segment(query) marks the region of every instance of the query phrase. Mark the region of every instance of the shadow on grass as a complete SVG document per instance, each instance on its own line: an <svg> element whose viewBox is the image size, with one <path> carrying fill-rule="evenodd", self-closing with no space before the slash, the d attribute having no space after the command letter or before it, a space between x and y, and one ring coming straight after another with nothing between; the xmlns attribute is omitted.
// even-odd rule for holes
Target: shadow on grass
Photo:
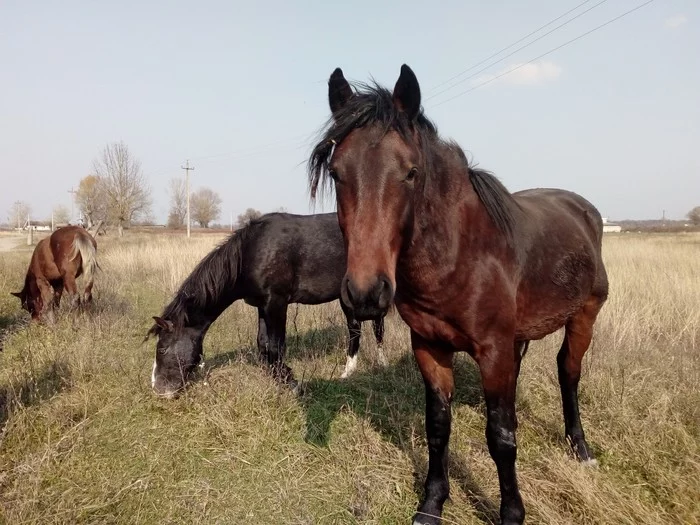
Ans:
<svg viewBox="0 0 700 525"><path fill-rule="evenodd" d="M398 361L387 367L379 367L356 374L347 380L314 378L304 383L300 401L306 412L306 442L324 447L328 445L331 424L342 410L350 410L367 421L386 440L405 452L412 460L414 467L414 491L422 496L424 480L427 474L427 454L413 447L413 435L424 435L425 392L422 379L417 370L412 354L406 354ZM334 351L346 341L346 329L340 326L332 326L287 337L288 357L299 359L322 356ZM450 476L461 488L483 522L490 524L498 523L498 506L485 495L474 478L467 464L454 449L450 454ZM454 370L456 389L453 406L467 405L473 407L482 406L482 392L480 374L475 364L469 360L456 358ZM262 366L256 344L213 355L205 360L207 372L236 362Z"/></svg>
<svg viewBox="0 0 700 525"><path fill-rule="evenodd" d="M23 371L22 377L11 378L9 384L0 386L0 429L5 423L17 407L24 407L37 405L70 387L72 374L67 363L62 361L54 361L36 375L31 370Z"/></svg>
<svg viewBox="0 0 700 525"><path fill-rule="evenodd" d="M378 368L354 375L348 380L335 380L313 379L304 385L304 393L301 400L307 415L306 441L319 446L328 446L330 425L341 410L349 410L365 420L386 440L405 452L412 459L415 474L414 489L418 495L423 493L423 483L427 473L427 456L421 451L415 449L412 441L413 435L424 435L425 394L423 381L415 365L412 354L408 354L388 368ZM486 523L498 523L498 507L482 492L465 461L460 458L457 450L450 453L450 476L462 489L476 510L480 519ZM478 369L471 361L456 359L454 369L456 388L453 406L467 405L473 407L482 406L481 378Z"/></svg>
<svg viewBox="0 0 700 525"><path fill-rule="evenodd" d="M13 333L19 329L26 326L29 322L29 318L22 309L15 314L9 315L0 315L0 351L3 351L5 340Z"/></svg>
<svg viewBox="0 0 700 525"><path fill-rule="evenodd" d="M349 335L346 326L327 326L327 327L289 334L286 339L286 352L285 361L294 360L305 360L324 357L333 354L341 352L344 359L346 353ZM263 364L256 344L252 344L234 350L214 355L206 360L207 367L212 369L221 367L233 362L241 362L254 365Z"/></svg>
<svg viewBox="0 0 700 525"><path fill-rule="evenodd" d="M288 359L299 359L301 360L320 357L336 352L339 347L346 347L348 339L348 329L343 325L333 325L317 329L313 329L288 335L286 342Z"/></svg>

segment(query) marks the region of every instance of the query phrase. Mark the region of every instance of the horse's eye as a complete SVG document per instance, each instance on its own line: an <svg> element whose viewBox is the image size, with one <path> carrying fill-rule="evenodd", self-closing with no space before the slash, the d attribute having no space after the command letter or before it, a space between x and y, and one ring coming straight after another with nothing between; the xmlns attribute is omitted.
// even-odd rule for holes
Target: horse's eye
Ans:
<svg viewBox="0 0 700 525"><path fill-rule="evenodd" d="M414 180L416 175L417 175L418 169L415 167L413 167L406 176L405 180L408 182L410 182Z"/></svg>
<svg viewBox="0 0 700 525"><path fill-rule="evenodd" d="M329 169L329 176L336 182L339 180L337 171L334 169Z"/></svg>

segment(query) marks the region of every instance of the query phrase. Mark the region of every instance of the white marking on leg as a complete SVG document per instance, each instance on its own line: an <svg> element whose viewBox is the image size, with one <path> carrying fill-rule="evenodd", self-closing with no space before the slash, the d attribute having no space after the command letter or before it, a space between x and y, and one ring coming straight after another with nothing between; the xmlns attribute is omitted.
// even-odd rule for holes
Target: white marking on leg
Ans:
<svg viewBox="0 0 700 525"><path fill-rule="evenodd" d="M383 344L378 344L377 348L378 356L378 360L379 364L383 367L387 367L388 363L385 353L384 354Z"/></svg>
<svg viewBox="0 0 700 525"><path fill-rule="evenodd" d="M156 377L156 368L157 364L155 360L154 361L152 371L152 375L151 379L152 385L152 389L156 388L155 387Z"/></svg>
<svg viewBox="0 0 700 525"><path fill-rule="evenodd" d="M584 467L593 468L597 468L598 466L598 461L595 459L589 459L582 462L581 463Z"/></svg>
<svg viewBox="0 0 700 525"><path fill-rule="evenodd" d="M345 369L341 376L343 379L348 377L353 374L353 373L357 367L357 354L351 357L347 356L346 364Z"/></svg>

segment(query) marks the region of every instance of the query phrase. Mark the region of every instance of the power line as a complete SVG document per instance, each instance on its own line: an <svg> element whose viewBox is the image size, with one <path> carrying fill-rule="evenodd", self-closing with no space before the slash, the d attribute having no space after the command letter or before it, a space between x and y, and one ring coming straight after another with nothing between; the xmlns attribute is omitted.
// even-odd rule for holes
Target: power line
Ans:
<svg viewBox="0 0 700 525"><path fill-rule="evenodd" d="M655 0L649 0L622 14L528 61L510 69L454 96L437 103L432 107L436 107L451 101L492 82L550 54L612 23L653 2ZM192 160L204 161L218 158L229 157L233 160L262 154L279 145L297 141L301 139L306 139L294 149L300 149L310 144L312 132L292 137L227 153L198 157ZM573 17L532 41L493 63L485 68L445 89L426 98L429 100L447 91L522 50L599 6L608 0L601 0L600 2ZM537 29L448 80L438 85L434 89L448 83L526 39L536 33L591 1L586 0L559 16L553 19ZM165 168L155 171L158 175L170 168Z"/></svg>
<svg viewBox="0 0 700 525"><path fill-rule="evenodd" d="M440 102L431 107L437 107L451 101L490 83L548 55L576 41L638 10L656 0L649 0L625 12L566 42L524 63L518 65L475 86Z"/></svg>
<svg viewBox="0 0 700 525"><path fill-rule="evenodd" d="M524 36L516 41L496 52L484 59L445 81L432 87L428 92L433 91L449 83L470 71L495 57L533 35L548 26L581 7L592 0L586 0L556 18L555 18Z"/></svg>
<svg viewBox="0 0 700 525"><path fill-rule="evenodd" d="M601 0L600 2L585 10L540 36L515 50L496 61L479 70L467 77L442 90L427 97L426 101L436 97L473 78L495 65L500 63L522 50L539 41L561 28L577 19L606 2L608 0Z"/></svg>

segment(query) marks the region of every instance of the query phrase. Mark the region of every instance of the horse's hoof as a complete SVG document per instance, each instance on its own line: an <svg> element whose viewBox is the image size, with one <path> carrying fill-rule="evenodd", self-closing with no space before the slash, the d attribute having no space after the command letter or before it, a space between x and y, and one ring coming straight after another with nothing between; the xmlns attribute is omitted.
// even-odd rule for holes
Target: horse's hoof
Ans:
<svg viewBox="0 0 700 525"><path fill-rule="evenodd" d="M417 513L413 518L412 525L440 525L442 521L441 518L421 513Z"/></svg>
<svg viewBox="0 0 700 525"><path fill-rule="evenodd" d="M382 345L378 345L377 350L377 361L379 365L383 367L387 367L388 365L388 361L384 352L383 346Z"/></svg>
<svg viewBox="0 0 700 525"><path fill-rule="evenodd" d="M304 389L303 385L295 380L293 380L289 385L291 389L292 394L297 397L300 397L304 395Z"/></svg>
<svg viewBox="0 0 700 525"><path fill-rule="evenodd" d="M345 379L349 377L353 374L357 367L357 355L351 357L349 356L347 357L345 369L341 375L341 379Z"/></svg>

